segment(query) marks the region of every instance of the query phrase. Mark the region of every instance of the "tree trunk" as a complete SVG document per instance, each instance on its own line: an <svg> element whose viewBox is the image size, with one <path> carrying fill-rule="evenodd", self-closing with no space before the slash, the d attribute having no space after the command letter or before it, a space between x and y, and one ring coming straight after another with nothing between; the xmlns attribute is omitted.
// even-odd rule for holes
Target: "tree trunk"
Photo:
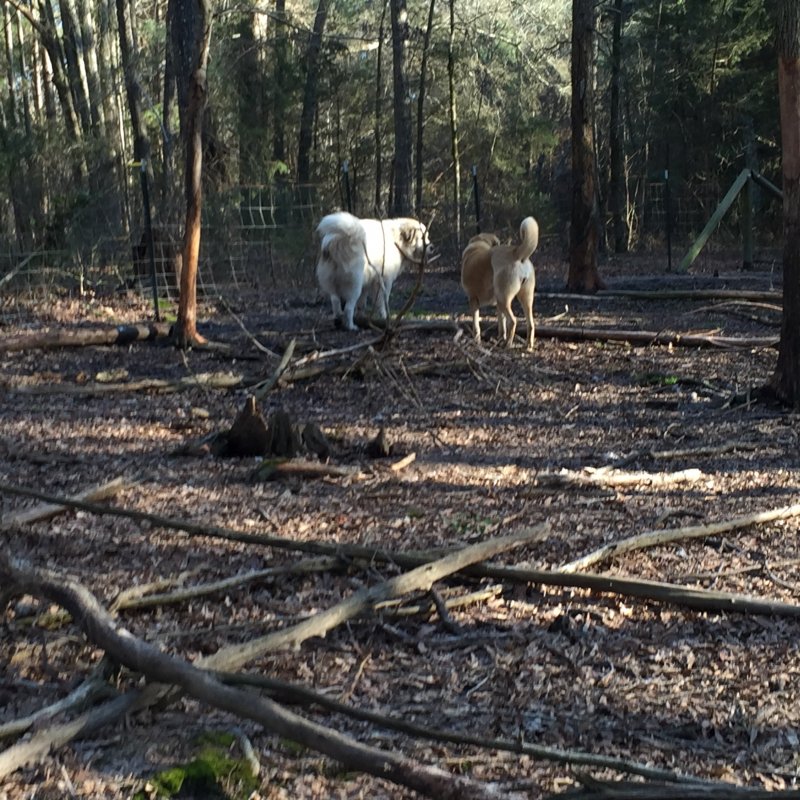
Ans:
<svg viewBox="0 0 800 800"><path fill-rule="evenodd" d="M251 7L245 7L236 26L237 69L239 157L238 173L240 186L259 182L259 176L263 175L265 166L263 141L267 123L264 101L264 86L259 56L259 47L256 37L256 10Z"/></svg>
<svg viewBox="0 0 800 800"><path fill-rule="evenodd" d="M65 75L64 64L65 60L62 47L56 33L57 29L52 5L49 0L39 0L40 14L47 21L40 23L34 20L34 25L39 33L50 60L50 64L52 71L52 82L56 90L64 117L67 131L75 146L81 146L83 138L72 96ZM83 157L76 173L76 180L88 172L88 165Z"/></svg>
<svg viewBox="0 0 800 800"><path fill-rule="evenodd" d="M142 90L132 58L133 40L133 9L128 0L116 0L116 6L121 64L123 71L129 111L134 136L133 149L134 161L150 160L150 146L143 120L142 105Z"/></svg>
<svg viewBox="0 0 800 800"><path fill-rule="evenodd" d="M778 83L781 125L784 235L783 264L783 314L777 366L770 385L780 400L796 410L800 409L800 4L795 0L779 0L777 7Z"/></svg>
<svg viewBox="0 0 800 800"><path fill-rule="evenodd" d="M109 142L106 137L105 112L100 84L95 31L87 0L77 0L77 19L83 48L80 54L86 81L90 120L94 131L104 140L105 146L109 147Z"/></svg>
<svg viewBox="0 0 800 800"><path fill-rule="evenodd" d="M392 216L409 216L412 208L411 194L412 172L412 135L411 102L408 85L407 66L407 51L410 32L406 0L390 0L393 50L393 83L394 95L393 100L395 129L394 188L390 212Z"/></svg>
<svg viewBox="0 0 800 800"><path fill-rule="evenodd" d="M375 165L375 187L374 210L375 215L380 217L384 216L382 212L383 206L381 200L382 195L383 165L382 137L383 111L383 75L382 70L383 48L385 33L385 20L387 4L384 0L379 27L376 69L374 123Z"/></svg>
<svg viewBox="0 0 800 800"><path fill-rule="evenodd" d="M415 213L420 219L422 211L423 176L424 112L424 103L426 95L426 84L428 60L431 35L434 18L435 0L430 0L429 12L422 50L420 70L420 80L417 111L416 173L416 192Z"/></svg>
<svg viewBox="0 0 800 800"><path fill-rule="evenodd" d="M594 0L573 0L572 8L571 115L572 145L572 206L570 240L570 263L566 290L574 292L594 292L604 287L597 270L598 240L598 219L596 199L596 168L594 148L594 107L593 103L595 8Z"/></svg>
<svg viewBox="0 0 800 800"><path fill-rule="evenodd" d="M87 135L91 127L88 97L88 88L83 61L80 54L83 49L83 44L80 37L80 32L69 0L60 0L59 7L63 32L63 46L69 83L83 133Z"/></svg>
<svg viewBox="0 0 800 800"><path fill-rule="evenodd" d="M623 8L623 0L615 0L612 15L611 81L610 94L610 186L609 197L612 222L614 253L625 253L628 249L628 229L627 225L624 153L624 128L620 102L622 55L621 39Z"/></svg>
<svg viewBox="0 0 800 800"><path fill-rule="evenodd" d="M288 88L287 83L288 63L287 44L286 5L285 0L275 0L275 6L274 29L275 33L274 46L274 55L275 61L272 91L273 95L273 138L272 159L277 164L284 164L286 160L285 143L285 120L288 103L287 98Z"/></svg>
<svg viewBox="0 0 800 800"><path fill-rule="evenodd" d="M196 0L196 7L192 9L195 0L184 0L182 17L193 16L188 29L196 33L196 37L184 44L193 46L194 58L188 82L188 106L184 115L186 134L186 156L185 181L186 213L178 315L174 330L174 340L177 347L184 349L207 342L196 330L196 291L201 233L203 145L203 123L207 102L207 65L212 21L207 0Z"/></svg>
<svg viewBox="0 0 800 800"><path fill-rule="evenodd" d="M0 147L9 155L7 168L8 186L8 194L13 212L16 241L22 253L32 245L30 220L25 208L29 206L27 195L24 164L19 151L21 142L18 133L21 114L17 94L18 82L15 77L19 74L15 57L13 36L12 9L4 5L0 15L4 36L5 70L7 85L7 95L4 106L0 112Z"/></svg>
<svg viewBox="0 0 800 800"><path fill-rule="evenodd" d="M309 38L306 54L306 75L299 132L297 176L301 191L307 195L310 187L311 175L310 158L313 139L313 130L317 107L317 86L319 78L319 63L322 40L328 13L328 0L318 0L318 4L312 31Z"/></svg>
<svg viewBox="0 0 800 800"><path fill-rule="evenodd" d="M455 0L449 0L449 27L447 68L448 74L448 98L451 150L453 166L453 201L455 212L455 230L457 247L460 252L462 230L460 197L461 193L461 184L458 121L456 99L455 70L454 44L455 36Z"/></svg>
<svg viewBox="0 0 800 800"><path fill-rule="evenodd" d="M167 32L165 47L165 59L163 85L162 135L162 183L160 189L162 205L171 211L174 204L169 201L173 198L173 189L175 169L174 138L171 122L176 96L176 64L173 33L173 21L176 14L177 0L168 0L165 23ZM168 214L170 221L172 221L172 214Z"/></svg>

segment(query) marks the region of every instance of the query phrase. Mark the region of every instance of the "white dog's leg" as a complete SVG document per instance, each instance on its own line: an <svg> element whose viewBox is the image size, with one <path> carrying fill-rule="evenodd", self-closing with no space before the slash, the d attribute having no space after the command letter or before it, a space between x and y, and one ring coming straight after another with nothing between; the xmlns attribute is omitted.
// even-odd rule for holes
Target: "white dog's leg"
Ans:
<svg viewBox="0 0 800 800"><path fill-rule="evenodd" d="M340 322L342 315L342 306L341 299L335 294L331 294L330 297L333 315L334 325Z"/></svg>
<svg viewBox="0 0 800 800"><path fill-rule="evenodd" d="M376 296L375 308L376 314L376 318L380 320L385 320L388 316L388 299L391 288L391 284L384 281L383 278L379 278L375 298Z"/></svg>
<svg viewBox="0 0 800 800"><path fill-rule="evenodd" d="M357 326L354 323L354 314L358 297L348 299L345 303L344 308L345 326L347 330L352 331L358 330Z"/></svg>

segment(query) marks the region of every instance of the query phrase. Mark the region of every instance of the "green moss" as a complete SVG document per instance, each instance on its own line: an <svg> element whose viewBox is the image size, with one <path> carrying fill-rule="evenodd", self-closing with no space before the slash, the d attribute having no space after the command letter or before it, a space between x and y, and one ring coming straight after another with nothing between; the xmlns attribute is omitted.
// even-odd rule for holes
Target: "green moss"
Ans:
<svg viewBox="0 0 800 800"><path fill-rule="evenodd" d="M231 751L237 737L228 732L206 732L199 737L196 744L200 747L196 757L187 763L169 768L151 777L146 790L136 794L133 800L149 800L154 797L161 798L202 797L208 800L246 800L258 786L258 779L252 774L249 762L243 758L234 758Z"/></svg>
<svg viewBox="0 0 800 800"><path fill-rule="evenodd" d="M303 745L288 739L280 738L280 746L289 754L293 756L301 756L307 752L307 748Z"/></svg>

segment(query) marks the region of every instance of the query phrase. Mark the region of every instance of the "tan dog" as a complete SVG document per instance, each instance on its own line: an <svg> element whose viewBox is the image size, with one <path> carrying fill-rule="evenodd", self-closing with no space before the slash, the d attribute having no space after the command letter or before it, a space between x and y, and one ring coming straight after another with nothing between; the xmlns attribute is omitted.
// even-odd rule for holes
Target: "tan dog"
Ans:
<svg viewBox="0 0 800 800"><path fill-rule="evenodd" d="M500 245L499 240L494 234L481 233L471 238L462 255L461 282L469 301L472 314L475 338L480 340L480 306L492 303L497 305L500 337L508 347L512 347L517 324L511 305L514 298L519 298L528 325L527 350L533 349L534 335L533 306L535 285L535 274L530 258L538 244L538 225L534 217L526 217L520 225L520 242L516 245Z"/></svg>

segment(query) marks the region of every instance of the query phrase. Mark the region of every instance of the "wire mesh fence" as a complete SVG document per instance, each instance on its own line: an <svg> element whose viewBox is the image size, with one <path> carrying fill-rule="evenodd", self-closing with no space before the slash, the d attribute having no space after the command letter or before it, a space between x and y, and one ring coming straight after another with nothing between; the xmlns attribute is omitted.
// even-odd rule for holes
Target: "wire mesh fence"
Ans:
<svg viewBox="0 0 800 800"><path fill-rule="evenodd" d="M320 207L314 187L281 182L266 186L243 186L206 198L198 275L198 292L207 297L248 292L256 294L313 284L316 249L312 230L320 218L333 209ZM21 253L9 240L0 239L0 292L7 300L33 295L44 297L65 292L106 294L129 291L152 294L151 259L142 225L131 224L114 231L106 220L97 230L83 221L80 236L71 236L67 246ZM663 181L633 181L629 217L633 244L645 250L663 250L668 235L677 260L705 225L728 187L696 182L669 186ZM153 262L158 296L172 301L177 300L183 223L153 219ZM444 206L424 210L435 220L432 235L447 261L458 264L460 241L465 241L477 228L471 205L467 204L461 210L462 236L455 236L455 209ZM760 252L774 260L781 229L781 204L759 192L754 197L756 261ZM741 214L736 203L720 224L707 246L709 251L732 250L741 240ZM567 248L568 222L552 215L551 231L543 226L543 239ZM497 217L490 201L484 204L484 221Z"/></svg>

